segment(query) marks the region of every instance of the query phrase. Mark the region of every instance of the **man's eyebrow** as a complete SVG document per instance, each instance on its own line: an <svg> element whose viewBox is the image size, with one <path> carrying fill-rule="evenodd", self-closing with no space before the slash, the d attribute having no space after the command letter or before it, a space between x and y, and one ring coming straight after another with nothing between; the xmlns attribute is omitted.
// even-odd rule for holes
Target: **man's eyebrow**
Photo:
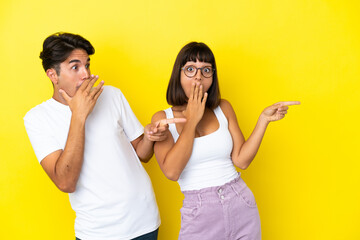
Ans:
<svg viewBox="0 0 360 240"><path fill-rule="evenodd" d="M72 59L74 60L70 60L69 63L78 62L80 62L80 60L76 59Z"/></svg>
<svg viewBox="0 0 360 240"><path fill-rule="evenodd" d="M68 62L70 63L77 62L81 62L81 61L77 59L73 59ZM90 58L89 59L88 57L87 62L90 62Z"/></svg>

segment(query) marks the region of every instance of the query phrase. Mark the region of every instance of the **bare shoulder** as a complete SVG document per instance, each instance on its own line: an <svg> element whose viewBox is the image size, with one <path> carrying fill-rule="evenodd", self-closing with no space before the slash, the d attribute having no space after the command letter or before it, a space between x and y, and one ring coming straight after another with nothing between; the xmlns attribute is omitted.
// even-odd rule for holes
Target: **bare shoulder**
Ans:
<svg viewBox="0 0 360 240"><path fill-rule="evenodd" d="M162 119L166 118L166 116L165 111L162 110L157 112L152 116L152 118L151 122L153 123Z"/></svg>
<svg viewBox="0 0 360 240"><path fill-rule="evenodd" d="M227 118L231 117L234 113L234 111L231 104L230 103L230 102L224 99L221 99L220 101L220 105L221 109Z"/></svg>
<svg viewBox="0 0 360 240"><path fill-rule="evenodd" d="M230 108L228 107L232 108L230 102L229 101L225 99L221 99L220 102L220 107L223 108L223 107L226 108Z"/></svg>

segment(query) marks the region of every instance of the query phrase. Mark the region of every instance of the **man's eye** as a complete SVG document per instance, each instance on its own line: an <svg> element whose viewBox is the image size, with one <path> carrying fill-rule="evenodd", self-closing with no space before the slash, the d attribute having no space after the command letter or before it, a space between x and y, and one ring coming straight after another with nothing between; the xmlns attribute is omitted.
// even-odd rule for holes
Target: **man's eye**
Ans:
<svg viewBox="0 0 360 240"><path fill-rule="evenodd" d="M70 68L76 70L77 68L77 66L75 65L71 67L73 68Z"/></svg>
<svg viewBox="0 0 360 240"><path fill-rule="evenodd" d="M85 67L88 69L90 66L90 64L86 64Z"/></svg>

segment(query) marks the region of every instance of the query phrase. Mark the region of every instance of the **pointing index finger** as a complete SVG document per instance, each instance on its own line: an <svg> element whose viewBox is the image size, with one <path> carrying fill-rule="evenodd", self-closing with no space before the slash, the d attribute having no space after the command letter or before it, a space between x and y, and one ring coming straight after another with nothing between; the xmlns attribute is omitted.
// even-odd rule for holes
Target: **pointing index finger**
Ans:
<svg viewBox="0 0 360 240"><path fill-rule="evenodd" d="M279 102L279 104L286 106L296 105L300 105L300 101L285 101L283 102Z"/></svg>
<svg viewBox="0 0 360 240"><path fill-rule="evenodd" d="M159 121L160 125L160 126L164 126L168 124L175 123L181 123L186 122L186 118L172 118L170 119L163 119Z"/></svg>

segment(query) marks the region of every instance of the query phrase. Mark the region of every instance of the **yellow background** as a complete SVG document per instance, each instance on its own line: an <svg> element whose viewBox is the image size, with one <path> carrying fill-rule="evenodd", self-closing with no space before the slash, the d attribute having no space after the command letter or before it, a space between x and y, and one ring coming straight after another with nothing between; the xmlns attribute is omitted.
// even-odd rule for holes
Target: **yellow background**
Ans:
<svg viewBox="0 0 360 240"><path fill-rule="evenodd" d="M85 1L6 0L0 2L0 74L1 78L0 157L0 239L74 239L74 214L70 207L67 194L58 191L37 162L24 128L22 118L29 109L51 97L52 85L44 73L39 56L43 40L52 33L62 31L77 33L90 40L97 51L91 60L92 73L98 74L107 84L118 87L122 90L142 124L147 124L154 112L168 107L165 98L167 85L176 55L185 44L193 40L202 41L209 45L216 57L222 97L231 102L237 114L240 126L245 136L249 136L262 109L280 100L299 100L303 104L292 107L284 120L270 124L259 152L249 169L241 175L255 194L262 222L263 239L286 240L299 239L360 239L360 190L359 118L360 34L359 0L292 0L170 1L166 0L128 1L93 0ZM145 167L152 180L161 214L160 240L176 240L180 225L180 209L183 199L177 183L165 179L154 158Z"/></svg>

